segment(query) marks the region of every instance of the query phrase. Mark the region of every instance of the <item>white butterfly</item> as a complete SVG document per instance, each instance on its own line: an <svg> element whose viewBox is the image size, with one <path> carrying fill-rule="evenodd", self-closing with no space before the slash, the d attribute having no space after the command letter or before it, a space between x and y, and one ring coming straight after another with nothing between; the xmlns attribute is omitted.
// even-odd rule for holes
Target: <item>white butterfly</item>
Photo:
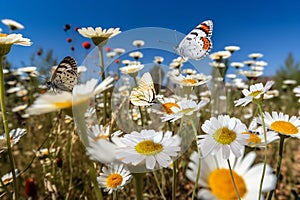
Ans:
<svg viewBox="0 0 300 200"><path fill-rule="evenodd" d="M184 38L176 48L177 53L183 57L185 58L189 58L197 60L199 60L206 56L210 51L212 48L212 44L211 39L213 27L213 22L210 20L206 20L200 24L189 33Z"/></svg>
<svg viewBox="0 0 300 200"><path fill-rule="evenodd" d="M149 106L153 104L156 97L156 92L155 90L153 81L151 76L149 72L145 72L141 78L138 83L138 87L133 89L131 92L130 97L130 101L133 105L138 106Z"/></svg>
<svg viewBox="0 0 300 200"><path fill-rule="evenodd" d="M62 60L53 73L51 77L50 81L47 82L47 86L50 90L51 87L54 91L59 90L65 91L72 92L73 88L78 82L77 64L73 58L69 56L67 56Z"/></svg>

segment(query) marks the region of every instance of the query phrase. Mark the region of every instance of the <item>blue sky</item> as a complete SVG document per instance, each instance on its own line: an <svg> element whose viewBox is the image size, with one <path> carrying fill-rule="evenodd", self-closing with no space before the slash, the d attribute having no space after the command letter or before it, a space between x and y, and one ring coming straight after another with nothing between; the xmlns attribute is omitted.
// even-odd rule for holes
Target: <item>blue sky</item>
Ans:
<svg viewBox="0 0 300 200"><path fill-rule="evenodd" d="M22 60L25 64L30 65L29 57L42 47L46 50L53 49L56 57L60 60L67 55L71 55L70 46L65 39L73 34L64 32L62 27L66 24L70 24L74 27L100 26L105 28L120 27L122 31L143 27L159 27L177 30L182 33L187 33L204 20L212 19L214 23L214 29L212 38L213 44L212 52L222 50L225 46L232 45L240 46L241 50L232 56L231 61L245 61L249 53L259 52L264 54L263 60L269 63L265 71L265 75L273 75L283 63L289 52L292 52L296 60L299 61L300 49L300 3L296 1L282 1L270 0L260 1L256 0L250 1L203 1L199 0L181 1L177 0L171 1L154 0L148 1L129 0L125 1L118 0L110 1L88 0L82 1L76 0L56 1L58 0L46 1L35 0L29 1L17 0L13 1L0 0L0 19L11 18L23 24L26 28L18 32L33 40L33 45L29 47L22 47L14 46L8 57L15 68L22 65ZM78 49L76 52L79 64L85 52L81 47L81 42L87 40L77 34L74 46ZM4 32L9 31L4 25L0 24Z"/></svg>

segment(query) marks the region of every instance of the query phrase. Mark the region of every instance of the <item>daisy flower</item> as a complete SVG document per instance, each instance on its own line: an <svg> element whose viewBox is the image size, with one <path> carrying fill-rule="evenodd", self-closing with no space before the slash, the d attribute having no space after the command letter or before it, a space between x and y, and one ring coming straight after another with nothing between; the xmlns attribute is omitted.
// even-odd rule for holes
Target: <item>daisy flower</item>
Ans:
<svg viewBox="0 0 300 200"><path fill-rule="evenodd" d="M264 61L256 61L255 64L257 66L264 67L268 65L268 63Z"/></svg>
<svg viewBox="0 0 300 200"><path fill-rule="evenodd" d="M92 128L87 129L87 133L90 138L95 141L99 140L100 139L107 139L105 140L109 139L109 126L105 127L102 125L95 125L91 127Z"/></svg>
<svg viewBox="0 0 300 200"><path fill-rule="evenodd" d="M38 67L32 66L28 66L26 67L18 68L18 71L27 73L36 72L37 68Z"/></svg>
<svg viewBox="0 0 300 200"><path fill-rule="evenodd" d="M206 76L203 80L201 80L197 78L192 75L182 76L184 75L180 74L177 76L170 76L170 79L174 82L180 85L181 86L186 86L190 87L202 85L206 83L210 80L211 80L211 78L210 76Z"/></svg>
<svg viewBox="0 0 300 200"><path fill-rule="evenodd" d="M215 155L218 151L222 150L222 155L224 159L228 159L232 152L236 157L241 157L241 150L243 146L247 144L247 140L249 137L249 135L241 133L246 132L247 128L239 119L235 118L231 118L227 115L219 115L218 118L212 117L208 120L205 121L201 128L208 135L198 135L198 145L204 157L210 154Z"/></svg>
<svg viewBox="0 0 300 200"><path fill-rule="evenodd" d="M254 59L255 60L259 58L263 57L263 54L259 53L252 53L248 55L248 57Z"/></svg>
<svg viewBox="0 0 300 200"><path fill-rule="evenodd" d="M26 133L26 129L16 128L18 129L14 129L9 132L11 143L11 145L15 145L16 144L20 141L21 137L23 137ZM6 136L7 135L3 134L1 135L0 136L0 153L7 149L6 142Z"/></svg>
<svg viewBox="0 0 300 200"><path fill-rule="evenodd" d="M108 192L110 194L115 191L120 190L122 190L124 186L130 182L132 178L132 174L131 176L129 169L128 171L122 164L111 164L106 167L102 167L102 172L98 178L97 176L97 180L100 186L104 188L104 191Z"/></svg>
<svg viewBox="0 0 300 200"><path fill-rule="evenodd" d="M69 108L73 105L77 105L87 101L94 96L111 87L112 87L111 82L112 84L113 79L112 77L108 77L98 85L98 80L94 79L89 80L86 84L79 85L75 85L72 93L61 91L63 92L57 93L48 93L44 94L37 98L33 104L27 109L27 113L31 115L37 115L41 114Z"/></svg>
<svg viewBox="0 0 300 200"><path fill-rule="evenodd" d="M0 33L0 56L8 54L13 44L17 45L26 46L31 46L32 42L30 42L30 39L26 38L22 38L24 37L20 34L4 34Z"/></svg>
<svg viewBox="0 0 300 200"><path fill-rule="evenodd" d="M136 60L137 60L143 57L143 54L142 53L138 51L134 51L134 52L129 53L129 56L135 59Z"/></svg>
<svg viewBox="0 0 300 200"><path fill-rule="evenodd" d="M3 184L6 185L12 182L13 180L13 176L11 171L10 173L8 173L6 174L1 177ZM18 169L15 169L15 173L17 177L21 174L20 173ZM0 185L1 187L1 183Z"/></svg>
<svg viewBox="0 0 300 200"><path fill-rule="evenodd" d="M296 97L300 97L300 86L295 87L293 90L293 94L294 92Z"/></svg>
<svg viewBox="0 0 300 200"><path fill-rule="evenodd" d="M240 47L238 46L227 46L226 45L225 50L230 52L231 53L235 52L236 51L240 50Z"/></svg>
<svg viewBox="0 0 300 200"><path fill-rule="evenodd" d="M159 64L161 64L164 60L164 58L160 56L155 56L154 59L154 63Z"/></svg>
<svg viewBox="0 0 300 200"><path fill-rule="evenodd" d="M180 149L181 138L177 135L172 136L172 132L168 131L164 133L162 132L157 132L153 130L143 130L139 132L134 131L129 134L127 134L119 140L126 146L124 147L118 147L116 150L116 157L124 163L128 164L130 163L134 166L141 164L145 164L147 169L153 170L157 164L160 166L165 168L169 166L170 162L172 161L172 157L176 157Z"/></svg>
<svg viewBox="0 0 300 200"><path fill-rule="evenodd" d="M144 46L145 42L142 40L135 40L132 42L132 46L133 45L139 48L140 47Z"/></svg>
<svg viewBox="0 0 300 200"><path fill-rule="evenodd" d="M198 104L195 101L186 99L183 99L178 102L179 103L174 103L172 102L163 104L164 109L165 107L166 113L162 118L161 116L161 118L163 122L169 121L173 122L181 118L186 115L191 115L195 112L199 110L206 105L209 101L205 99L200 101Z"/></svg>
<svg viewBox="0 0 300 200"><path fill-rule="evenodd" d="M242 92L245 97L234 101L236 107L240 105L245 106L251 102L254 101L260 100L267 91L271 88L274 83L273 81L268 81L264 87L262 83L258 83L254 85L252 85L250 86L250 90L246 89L243 89Z"/></svg>
<svg viewBox="0 0 300 200"><path fill-rule="evenodd" d="M231 62L233 63L229 64L237 69L242 68L244 65L244 63L240 62Z"/></svg>
<svg viewBox="0 0 300 200"><path fill-rule="evenodd" d="M115 151L118 146L122 146L124 145L120 142L120 143L114 141L118 141L120 140L114 139L123 133L121 131L117 131L111 134L113 138L111 138L114 143L110 142L109 140L109 136L110 130L108 125L108 127L104 127L101 125L96 125L86 130L88 137L88 142L86 145L86 149L90 159L103 163L108 163L116 161L116 156Z"/></svg>
<svg viewBox="0 0 300 200"><path fill-rule="evenodd" d="M215 60L219 60L226 59L230 57L231 57L231 53L230 52L226 50L227 51L221 51L215 52L209 55L210 59Z"/></svg>
<svg viewBox="0 0 300 200"><path fill-rule="evenodd" d="M26 109L28 105L26 104L22 105L20 105L13 108L12 107L12 112L18 112L22 111Z"/></svg>
<svg viewBox="0 0 300 200"><path fill-rule="evenodd" d="M197 71L193 69L189 68L185 68L187 69L183 69L182 72L184 74L190 75L194 75L197 74Z"/></svg>
<svg viewBox="0 0 300 200"><path fill-rule="evenodd" d="M144 64L143 66L140 62L130 62L127 66L119 68L120 71L124 74L133 74L138 72L144 68Z"/></svg>
<svg viewBox="0 0 300 200"><path fill-rule="evenodd" d="M283 84L288 85L293 85L297 84L297 81L295 80L289 79L287 79L283 81Z"/></svg>
<svg viewBox="0 0 300 200"><path fill-rule="evenodd" d="M82 28L78 29L79 35L80 33L83 37L90 38L91 38L95 45L98 45L105 41L106 41L110 38L117 35L117 34L121 33L120 28L110 28L107 30L100 27L96 27L95 29L91 27L87 27L89 28Z"/></svg>
<svg viewBox="0 0 300 200"><path fill-rule="evenodd" d="M120 55L124 53L125 51L125 49L121 48L116 48L112 50L118 55Z"/></svg>
<svg viewBox="0 0 300 200"><path fill-rule="evenodd" d="M250 80L258 77L264 74L263 73L262 71L253 71L243 70L238 72L240 73L238 74L242 75L246 77Z"/></svg>
<svg viewBox="0 0 300 200"><path fill-rule="evenodd" d="M300 125L300 119L295 116L290 117L290 116L281 112L280 113L273 111L272 114L268 113L269 112L264 112L264 120L266 127L282 135L298 138L300 139L300 129L299 131ZM257 121L258 123L262 124L262 120L260 116Z"/></svg>
<svg viewBox="0 0 300 200"><path fill-rule="evenodd" d="M37 115L45 113L47 113L60 110L63 109L70 108L72 105L72 95L68 92L62 92L60 93L53 94L51 93L47 93L38 97L34 102L26 111L29 115Z"/></svg>
<svg viewBox="0 0 300 200"><path fill-rule="evenodd" d="M8 26L11 31L24 29L24 26L18 22L14 20L10 19L2 19L1 21L4 25Z"/></svg>
<svg viewBox="0 0 300 200"><path fill-rule="evenodd" d="M252 120L248 128L248 131L243 133L243 134L247 134L249 135L248 142L247 146L254 147L264 147L265 149L265 142L263 126L259 126L256 121L257 120ZM277 133L273 131L267 131L266 133L267 139L266 143L269 144L279 139L279 137Z"/></svg>
<svg viewBox="0 0 300 200"><path fill-rule="evenodd" d="M226 67L224 63L218 62L210 62L209 65L216 68L225 68Z"/></svg>
<svg viewBox="0 0 300 200"><path fill-rule="evenodd" d="M215 156L210 155L201 160L201 168L200 177L198 183L201 187L197 195L197 199L216 200L220 199L225 200L237 199L237 197L230 174L227 161L222 159L222 155L219 151ZM233 156L230 156L229 160L231 164L234 179L241 199L246 200L258 199L260 195L262 200L264 196L258 192L260 185L257 180L260 180L263 169L263 163L260 163L253 165L256 157L255 152L249 152L246 156L242 156L237 159ZM262 192L265 193L274 189L276 184L276 176L272 172L272 168L268 165L266 165L266 171L262 188ZM198 162L198 156L196 152L193 152L190 157L190 161L188 165L188 170L185 172L188 179L194 182L196 181L197 172L199 163ZM244 149L242 153L244 154Z"/></svg>

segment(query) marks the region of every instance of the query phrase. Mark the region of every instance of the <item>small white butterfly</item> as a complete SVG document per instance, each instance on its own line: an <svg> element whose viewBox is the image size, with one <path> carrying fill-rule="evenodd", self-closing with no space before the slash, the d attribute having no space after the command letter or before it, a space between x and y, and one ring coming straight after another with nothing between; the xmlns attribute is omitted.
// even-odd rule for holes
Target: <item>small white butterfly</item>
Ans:
<svg viewBox="0 0 300 200"><path fill-rule="evenodd" d="M138 106L149 106L155 103L154 101L156 97L156 92L155 90L153 81L151 76L149 72L145 72L139 81L138 83L138 87L133 89L131 92L130 97L130 101L133 105Z"/></svg>
<svg viewBox="0 0 300 200"><path fill-rule="evenodd" d="M47 82L47 85L48 89L53 89L54 91L58 90L72 92L73 88L78 82L77 64L73 58L69 56L67 56L62 60L53 73L51 77L50 81Z"/></svg>
<svg viewBox="0 0 300 200"><path fill-rule="evenodd" d="M179 44L176 48L177 53L183 57L184 58L188 58L192 59L199 60L206 56L210 51L212 48L212 44L211 39L213 28L213 22L210 20L206 20L200 24L189 33L184 38Z"/></svg>

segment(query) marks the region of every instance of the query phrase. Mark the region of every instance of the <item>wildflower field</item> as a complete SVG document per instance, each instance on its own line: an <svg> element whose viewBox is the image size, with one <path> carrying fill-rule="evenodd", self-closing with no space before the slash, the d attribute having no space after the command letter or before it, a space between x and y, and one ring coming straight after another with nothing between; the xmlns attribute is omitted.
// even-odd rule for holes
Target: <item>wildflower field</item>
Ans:
<svg viewBox="0 0 300 200"><path fill-rule="evenodd" d="M121 32L120 28L76 27L66 24L63 31L68 32L73 31L75 35L86 39L81 45L87 52L84 60L76 60L75 56L67 54L57 62L50 53L40 49L32 58L41 66L27 66L12 70L7 55L14 50L14 45L28 46L32 44L31 39L19 33L25 27L16 21L6 19L1 22L10 28L10 33L0 33L0 100L1 106L0 165L0 199L182 199L219 199L223 200L240 199L252 200L257 199L300 199L300 149L299 145L300 133L299 103L300 91L300 73L299 64L294 61L292 54L288 56L282 68L272 77L264 76L263 71L268 64L261 52L245 55L245 60L239 63L235 59L235 53L240 50L240 46L227 46L222 50L212 49L213 21L205 20L189 33L184 34L175 48L163 40L175 34L172 30L148 28ZM68 36L65 43L71 44L75 39ZM71 45L71 52L76 49Z"/></svg>

